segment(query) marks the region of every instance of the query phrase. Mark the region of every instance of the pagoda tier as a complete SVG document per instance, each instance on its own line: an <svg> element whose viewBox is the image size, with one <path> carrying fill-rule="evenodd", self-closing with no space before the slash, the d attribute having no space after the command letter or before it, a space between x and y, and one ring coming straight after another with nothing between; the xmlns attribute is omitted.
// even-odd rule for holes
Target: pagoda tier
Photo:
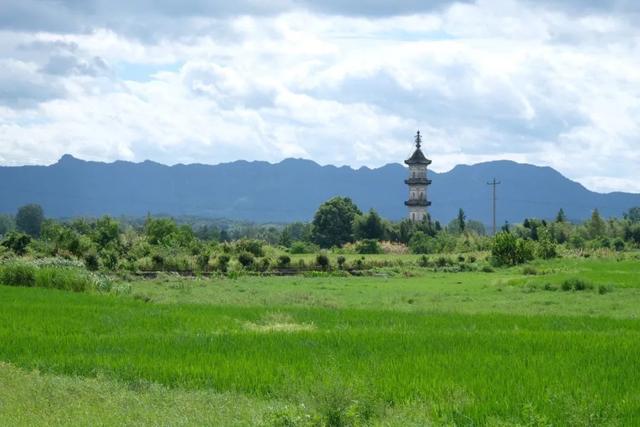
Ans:
<svg viewBox="0 0 640 427"><path fill-rule="evenodd" d="M431 201L429 201L425 199L412 199L407 201L403 202L406 206L413 207L418 207L418 206L422 207L426 207L431 205Z"/></svg>
<svg viewBox="0 0 640 427"><path fill-rule="evenodd" d="M408 178L410 179L405 179L405 184L410 185L430 185L432 182L432 180L425 178Z"/></svg>

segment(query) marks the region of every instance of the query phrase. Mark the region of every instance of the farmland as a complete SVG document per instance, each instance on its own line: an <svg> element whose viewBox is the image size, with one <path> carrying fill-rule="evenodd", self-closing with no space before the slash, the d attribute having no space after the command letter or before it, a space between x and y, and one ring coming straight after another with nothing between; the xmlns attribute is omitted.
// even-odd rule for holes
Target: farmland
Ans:
<svg viewBox="0 0 640 427"><path fill-rule="evenodd" d="M331 275L278 277L247 275L237 277L185 278L164 274L152 280L133 280L109 292L74 292L51 289L0 286L0 424L46 424L289 425L632 425L640 423L640 359L640 262L635 252L616 255L537 260L526 265L490 271L451 272L417 268L381 269L362 277Z"/></svg>

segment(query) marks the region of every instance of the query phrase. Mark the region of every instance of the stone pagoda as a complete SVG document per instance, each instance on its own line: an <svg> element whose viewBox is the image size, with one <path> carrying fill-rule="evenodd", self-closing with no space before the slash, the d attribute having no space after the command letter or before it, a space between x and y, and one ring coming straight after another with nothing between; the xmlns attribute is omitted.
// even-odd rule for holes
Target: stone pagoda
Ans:
<svg viewBox="0 0 640 427"><path fill-rule="evenodd" d="M409 186L409 200L405 201L405 205L409 208L409 219L415 222L421 221L427 216L427 207L431 205L431 202L427 200L427 186L431 184L431 180L427 179L427 168L431 161L425 157L421 149L421 145L422 141L420 132L418 131L415 138L416 149L410 158L404 161L409 167L409 178L404 181Z"/></svg>

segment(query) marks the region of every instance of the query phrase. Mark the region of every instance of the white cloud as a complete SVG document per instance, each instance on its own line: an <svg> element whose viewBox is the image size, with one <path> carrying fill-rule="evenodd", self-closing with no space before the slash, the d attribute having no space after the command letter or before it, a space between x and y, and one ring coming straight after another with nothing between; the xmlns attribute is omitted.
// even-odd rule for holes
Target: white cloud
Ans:
<svg viewBox="0 0 640 427"><path fill-rule="evenodd" d="M456 164L507 158L551 166L597 190L637 190L640 130L637 120L640 104L640 30L617 10L597 7L578 14L570 1L555 8L546 3L505 0L480 0L476 3L422 10L413 2L402 3L396 12L354 13L354 8L326 2L312 9L292 9L284 2L255 14L246 2L239 10L215 13L205 7L176 16L184 28L147 38L141 36L167 12L163 5L147 23L137 20L140 10L120 5L114 10L127 18L127 26L86 18L83 11L67 5L62 9L74 17L73 23L93 26L89 29L43 26L44 31L6 30L0 33L0 164L51 163L65 153L96 160L154 160L167 163L221 162L239 159L277 161L290 156L311 158L321 163L376 166L402 160L411 149L412 134L420 127L425 136L425 147L435 169L443 172ZM134 68L150 70L134 80L125 71Z"/></svg>

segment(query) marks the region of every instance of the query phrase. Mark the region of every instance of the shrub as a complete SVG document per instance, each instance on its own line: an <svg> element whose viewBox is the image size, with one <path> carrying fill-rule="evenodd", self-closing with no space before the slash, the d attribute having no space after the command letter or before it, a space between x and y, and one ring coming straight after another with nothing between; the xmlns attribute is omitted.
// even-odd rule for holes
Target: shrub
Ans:
<svg viewBox="0 0 640 427"><path fill-rule="evenodd" d="M598 293L601 295L611 292L613 290L613 286L611 285L602 285L602 284L598 286Z"/></svg>
<svg viewBox="0 0 640 427"><path fill-rule="evenodd" d="M519 238L508 232L499 232L494 238L491 250L492 256L492 261L497 265L517 265L533 259L534 247L533 242Z"/></svg>
<svg viewBox="0 0 640 427"><path fill-rule="evenodd" d="M482 267L481 271L486 273L490 273L494 272L494 270L490 265L486 265Z"/></svg>
<svg viewBox="0 0 640 427"><path fill-rule="evenodd" d="M258 263L258 270L262 272L264 272L268 271L271 264L271 260L272 259L264 257L266 258L262 258Z"/></svg>
<svg viewBox="0 0 640 427"><path fill-rule="evenodd" d="M577 291L581 291L593 289L593 284L587 281L577 278L572 279L568 279L562 282L561 289L564 291L574 290Z"/></svg>
<svg viewBox="0 0 640 427"><path fill-rule="evenodd" d="M162 270L164 267L165 262L164 257L160 254L156 253L151 256L153 269L158 270Z"/></svg>
<svg viewBox="0 0 640 427"><path fill-rule="evenodd" d="M196 263L200 271L207 271L209 264L210 259L210 255L207 253L201 253L197 255L196 262Z"/></svg>
<svg viewBox="0 0 640 427"><path fill-rule="evenodd" d="M337 263L339 268L342 269L344 268L346 262L346 258L343 256L341 255L337 257Z"/></svg>
<svg viewBox="0 0 640 427"><path fill-rule="evenodd" d="M545 237L541 238L538 243L537 248L537 254L539 258L545 259L549 259L557 257L557 252L556 245L549 237L545 235Z"/></svg>
<svg viewBox="0 0 640 427"><path fill-rule="evenodd" d="M251 254L255 257L260 257L264 256L264 251L263 247L265 243L259 240L248 239L244 239L236 242L236 247L238 252L247 252Z"/></svg>
<svg viewBox="0 0 640 427"><path fill-rule="evenodd" d="M308 254L315 253L319 248L318 246L301 241L296 241L292 243L289 252L292 254Z"/></svg>
<svg viewBox="0 0 640 427"><path fill-rule="evenodd" d="M373 239L365 239L360 241L356 245L356 252L360 254L378 254L383 252L377 240Z"/></svg>
<svg viewBox="0 0 640 427"><path fill-rule="evenodd" d="M459 263L461 263L465 262L465 257L462 255L458 255L457 259Z"/></svg>
<svg viewBox="0 0 640 427"><path fill-rule="evenodd" d="M468 260L471 264L472 263L476 262L477 258L476 256L472 255L471 254L468 258Z"/></svg>
<svg viewBox="0 0 640 427"><path fill-rule="evenodd" d="M451 260L450 259L443 256L441 256L436 259L435 263L437 267L441 268L452 264Z"/></svg>
<svg viewBox="0 0 640 427"><path fill-rule="evenodd" d="M84 257L84 264L88 271L97 271L99 268L99 259L96 251L95 250L88 252Z"/></svg>
<svg viewBox="0 0 640 427"><path fill-rule="evenodd" d="M429 258L425 255L422 255L419 260L418 263L420 267L428 267L430 266L430 262Z"/></svg>
<svg viewBox="0 0 640 427"><path fill-rule="evenodd" d="M101 252L100 256L102 263L104 267L110 270L115 270L118 264L118 255L116 251L112 249L106 249Z"/></svg>
<svg viewBox="0 0 640 427"><path fill-rule="evenodd" d="M287 268L289 267L291 262L291 258L287 255L280 255L278 258L278 262L277 264L279 268Z"/></svg>
<svg viewBox="0 0 640 427"><path fill-rule="evenodd" d="M624 250L625 246L625 245L624 241L620 238L616 238L613 243L613 247L615 250L619 252Z"/></svg>
<svg viewBox="0 0 640 427"><path fill-rule="evenodd" d="M255 259L252 253L248 252L243 252L238 255L238 260L243 267L246 268L250 268L254 263Z"/></svg>
<svg viewBox="0 0 640 427"><path fill-rule="evenodd" d="M228 271L228 266L230 261L230 257L227 254L223 254L217 257L217 268L220 272L225 273Z"/></svg>
<svg viewBox="0 0 640 427"><path fill-rule="evenodd" d="M35 277L36 269L32 266L22 263L13 263L9 264L6 264L0 268L0 283L9 286L21 286L30 287L35 286Z"/></svg>
<svg viewBox="0 0 640 427"><path fill-rule="evenodd" d="M522 271L523 274L526 275L537 275L538 273L537 269L535 267L531 266L525 266Z"/></svg>
<svg viewBox="0 0 640 427"><path fill-rule="evenodd" d="M316 265L318 266L323 270L327 270L330 266L330 261L327 255L321 253L316 256Z"/></svg>
<svg viewBox="0 0 640 427"><path fill-rule="evenodd" d="M13 251L17 255L21 256L25 254L27 250L27 248L31 241L31 237L29 235L22 233L13 231L8 234L4 239L1 244L3 246Z"/></svg>

